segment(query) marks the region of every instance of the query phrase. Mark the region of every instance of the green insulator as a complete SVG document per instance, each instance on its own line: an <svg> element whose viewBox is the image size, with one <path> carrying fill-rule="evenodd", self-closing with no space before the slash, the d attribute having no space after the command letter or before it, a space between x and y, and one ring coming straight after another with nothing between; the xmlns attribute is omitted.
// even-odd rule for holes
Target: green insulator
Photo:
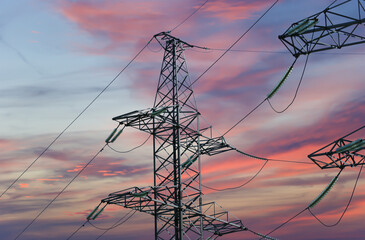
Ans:
<svg viewBox="0 0 365 240"><path fill-rule="evenodd" d="M362 139L358 139L350 143L336 149L335 152L337 153L341 153L347 151L353 151L363 148L361 147L365 147L365 141Z"/></svg>
<svg viewBox="0 0 365 240"><path fill-rule="evenodd" d="M99 205L87 216L87 220L91 220L90 219L94 213L98 210L99 206Z"/></svg>
<svg viewBox="0 0 365 240"><path fill-rule="evenodd" d="M307 19L309 18L305 19L300 22L295 26L294 26L290 29L288 31L285 35L288 35L289 36L295 33L295 32L306 24L308 23L309 19Z"/></svg>
<svg viewBox="0 0 365 240"><path fill-rule="evenodd" d="M107 205L107 203L103 208L98 211L92 219L93 220L95 220L104 210Z"/></svg>
<svg viewBox="0 0 365 240"><path fill-rule="evenodd" d="M116 132L118 128L115 128L112 132L107 138L105 141L107 143L109 143L111 138L113 137Z"/></svg>
<svg viewBox="0 0 365 240"><path fill-rule="evenodd" d="M163 113L167 110L167 107L164 107L160 109L151 113L151 116L154 116L152 117L157 116Z"/></svg>
<svg viewBox="0 0 365 240"><path fill-rule="evenodd" d="M296 32L298 33L296 34L301 34L312 27L317 23L318 23L318 19L314 19L316 20L310 20L312 21L308 23Z"/></svg>
<svg viewBox="0 0 365 240"><path fill-rule="evenodd" d="M198 156L193 157L195 156L193 155L194 156L190 156L185 162L181 164L181 167L186 168L190 167L198 158Z"/></svg>
<svg viewBox="0 0 365 240"><path fill-rule="evenodd" d="M281 80L273 90L267 95L267 99L269 99L275 95L276 93L280 88L289 76L293 69L293 65L291 66L290 66Z"/></svg>
<svg viewBox="0 0 365 240"><path fill-rule="evenodd" d="M338 175L336 176L335 176L325 189L308 205L308 208L312 208L318 204L327 194L333 187L335 183L336 183L338 179Z"/></svg>
<svg viewBox="0 0 365 240"><path fill-rule="evenodd" d="M140 192L138 193L132 193L132 196L137 197L144 197L148 195L148 192Z"/></svg>
<svg viewBox="0 0 365 240"><path fill-rule="evenodd" d="M113 143L120 135L123 131L124 130L124 126L113 138L110 142Z"/></svg>

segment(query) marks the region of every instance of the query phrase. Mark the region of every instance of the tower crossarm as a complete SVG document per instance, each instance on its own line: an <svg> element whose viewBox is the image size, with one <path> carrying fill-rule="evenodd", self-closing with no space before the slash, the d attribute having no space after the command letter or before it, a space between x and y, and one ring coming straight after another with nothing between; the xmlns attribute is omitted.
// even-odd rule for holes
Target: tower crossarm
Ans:
<svg viewBox="0 0 365 240"><path fill-rule="evenodd" d="M291 25L279 38L282 42L292 54L295 57L321 51L333 49L339 49L343 47L365 43L365 5L364 1L358 0L342 0L341 2L331 5L323 11L313 15ZM349 9L352 10L350 14Z"/></svg>
<svg viewBox="0 0 365 240"><path fill-rule="evenodd" d="M157 108L150 108L142 110L137 110L112 118L116 121L123 125L132 127L151 134L156 133L161 133L167 129L166 124L170 127L174 124L171 120L172 108L174 107L161 107ZM189 127L189 123L186 124L180 123L180 127L186 134L181 138L182 142L181 146L186 149L191 148L196 145L197 140L199 136L200 138L199 144L200 148L200 154L204 155L205 154L211 156L228 151L235 149L228 144L223 136L215 137L210 136L206 136L205 132L204 130L210 129L209 128L198 131ZM162 134L157 135L165 141L168 137L168 131L166 131L166 137ZM153 128L153 124L158 125L158 128ZM197 148L195 148L190 152L196 152ZM185 135L186 139L183 138Z"/></svg>
<svg viewBox="0 0 365 240"><path fill-rule="evenodd" d="M154 187L144 187L142 188L134 187L109 194L108 197L101 200L102 203L111 204L115 204L127 208L133 209L137 211L147 213L154 216L154 206L166 213L159 216L161 221L167 221L169 215L173 213L175 209L180 208L173 203L168 201L169 197L172 193L175 186L162 186ZM194 207L185 204L182 206L183 220L183 224L185 228L189 228L193 227L196 221L202 220L204 230L214 235L221 236L229 233L247 230L247 228L242 224L241 220L235 219L234 220L230 219L229 213L214 202L210 202ZM154 198L155 194L159 196L158 199Z"/></svg>
<svg viewBox="0 0 365 240"><path fill-rule="evenodd" d="M346 138L341 138L337 140L314 152L308 155L308 159L309 158L322 169L333 168L339 168L341 169L348 166L352 167L365 164L364 160L365 160L365 139L358 139L354 141L350 140Z"/></svg>

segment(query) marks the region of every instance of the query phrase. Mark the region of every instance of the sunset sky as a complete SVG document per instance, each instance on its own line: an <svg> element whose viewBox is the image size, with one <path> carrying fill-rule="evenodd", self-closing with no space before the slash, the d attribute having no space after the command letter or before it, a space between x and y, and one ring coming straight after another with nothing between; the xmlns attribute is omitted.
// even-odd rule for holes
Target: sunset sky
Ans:
<svg viewBox="0 0 365 240"><path fill-rule="evenodd" d="M136 54L154 34L173 29L206 0L16 0L3 0L0 5L0 59L1 63L0 106L1 125L0 132L0 195L19 175L100 92ZM267 102L225 136L227 141L240 150L262 157L312 163L307 155L362 126L365 121L364 44L324 52L310 54L302 84L295 102L287 111L281 114L274 113ZM104 145L104 140L117 125L111 118L131 111L152 107L164 50L153 40L137 59L55 143L0 200L0 239L14 239L32 220ZM333 0L280 0L273 8L232 50L228 53L193 86L198 108L204 119L203 124L212 124L216 137L225 132L266 97L295 59L277 38L293 23L325 9ZM124 155L106 148L47 210L18 239L67 239L85 220L88 213L110 193L135 186L149 186L153 184L152 139L142 147ZM215 201L239 219L252 230L265 234L302 210L319 194L337 173L338 169L322 170L314 164L298 164L282 162L269 162L255 180L240 189L218 192L203 188L204 201ZM210 0L194 15L170 34L192 44L215 49L226 49L241 35L273 4L275 0ZM323 227L306 211L270 236L280 239L355 240L365 239L365 180L362 172L352 203L340 224L332 228ZM216 188L233 187L248 181L261 167L264 161L242 156L235 152L228 152L212 157L202 156L202 184ZM335 223L341 215L350 197L360 167L345 168L333 190L312 210L327 224ZM102 239L126 239L130 240L153 239L153 216L137 212L128 222L108 232ZM224 52L217 50L190 49L185 51L191 79L195 79ZM305 56L300 56L289 78L271 101L278 110L284 109L292 100L304 66ZM127 127L125 131L113 145L116 150L125 151L142 143L149 135ZM108 206L105 212L93 223L102 228L109 227L130 210L115 206ZM95 239L103 232L87 224L72 239ZM250 232L240 232L217 238L231 240L260 239ZM356 15L356 0L352 0L345 10ZM365 138L364 128L351 139Z"/></svg>

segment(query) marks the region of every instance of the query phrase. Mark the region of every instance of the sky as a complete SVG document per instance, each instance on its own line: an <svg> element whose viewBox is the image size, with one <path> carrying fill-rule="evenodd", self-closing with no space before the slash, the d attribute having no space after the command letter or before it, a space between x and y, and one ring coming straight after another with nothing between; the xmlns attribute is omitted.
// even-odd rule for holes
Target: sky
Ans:
<svg viewBox="0 0 365 240"><path fill-rule="evenodd" d="M206 1L150 0L55 0L51 1L31 0L3 0L0 9L0 59L1 63L0 108L1 123L0 134L0 192L4 191L11 183L103 89L148 41L154 34L172 29ZM307 155L362 126L365 119L365 86L363 82L365 45L357 45L310 55L298 96L292 106L282 114L275 113L266 102L226 136L227 141L240 150L263 157L312 163ZM135 110L152 107L164 50L153 40L150 45L20 179L0 200L0 230L2 239L14 239L103 146L105 139L116 126L113 117ZM246 51L230 51L193 86L198 108L206 124L211 124L217 136L225 132L261 101L279 81L294 59L278 38L293 23L325 9L332 1L328 0L280 0L273 8L233 49ZM66 239L84 222L86 217L98 203L110 193L135 186L148 186L153 183L152 141L148 140L142 148L123 155L106 148L22 235L19 239ZM322 170L314 164L297 164L282 162L269 162L252 182L240 189L218 192L203 188L204 201L215 201L253 230L265 234L303 209L319 194L337 173L338 169ZM170 34L192 44L215 49L226 49L258 19L274 1L252 0L210 0L194 15ZM353 240L364 239L365 183L363 173L359 179L351 205L339 225L332 228L323 227L307 211L269 236L280 239ZM248 181L261 167L264 161L245 157L232 151L212 157L202 157L202 183L216 188L233 187ZM345 168L333 189L313 210L326 224L336 223L349 200L360 167ZM108 232L102 239L153 239L153 217L137 212L128 222ZM191 79L195 79L221 55L222 51L196 49L187 49L185 53ZM277 110L284 109L293 97L304 67L305 57L300 56L289 78L271 101ZM146 140L147 134L128 128L112 147L121 151L131 149ZM93 223L100 228L108 228L129 210L117 206L108 206L102 215ZM86 224L72 239L95 239L103 232ZM248 232L240 232L218 238L233 240L259 238ZM363 138L365 130L356 133L352 140ZM346 11L353 14L354 8L346 5Z"/></svg>

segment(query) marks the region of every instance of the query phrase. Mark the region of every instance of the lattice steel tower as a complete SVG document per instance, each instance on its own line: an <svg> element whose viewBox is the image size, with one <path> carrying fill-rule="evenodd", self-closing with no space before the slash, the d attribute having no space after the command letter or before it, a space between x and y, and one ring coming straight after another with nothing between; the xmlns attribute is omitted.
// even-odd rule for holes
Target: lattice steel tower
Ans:
<svg viewBox="0 0 365 240"><path fill-rule="evenodd" d="M200 158L201 154L213 155L232 150L223 137L212 137L210 128L199 129L199 116L184 55L184 49L195 47L164 32L154 35L156 39L165 50L157 90L153 108L131 112L114 118L121 125L133 127L153 135L153 151L154 185L150 187L139 188L135 187L109 194L109 196L101 201L101 204L115 204L153 215L155 223L155 239L214 239L225 234L240 231L247 230L239 219L231 220L229 214L214 202L203 203L202 198L201 183ZM118 136L115 130L107 140L107 142Z"/></svg>

